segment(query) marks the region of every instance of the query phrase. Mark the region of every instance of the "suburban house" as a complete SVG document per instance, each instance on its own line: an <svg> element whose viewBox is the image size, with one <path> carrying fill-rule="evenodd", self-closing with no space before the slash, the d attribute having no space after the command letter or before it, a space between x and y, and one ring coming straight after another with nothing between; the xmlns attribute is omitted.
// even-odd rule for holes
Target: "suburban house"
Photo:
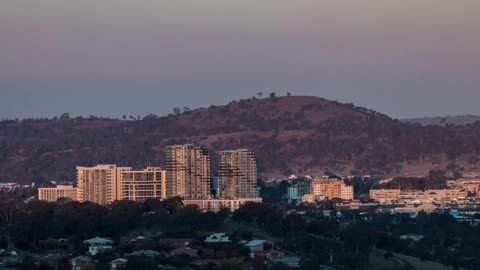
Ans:
<svg viewBox="0 0 480 270"><path fill-rule="evenodd" d="M119 258L115 260L114 260L109 263L110 265L110 269L112 270L125 269L127 264L128 260L123 258Z"/></svg>
<svg viewBox="0 0 480 270"><path fill-rule="evenodd" d="M261 240L255 239L250 241L245 244L244 245L244 246L249 248L252 253L255 251L260 251L264 249L264 244L268 242L265 240Z"/></svg>
<svg viewBox="0 0 480 270"><path fill-rule="evenodd" d="M214 234L207 236L207 237L204 242L207 243L230 243L232 242L226 234L227 233L214 233Z"/></svg>
<svg viewBox="0 0 480 270"><path fill-rule="evenodd" d="M81 270L91 268L89 267L94 267L94 264L91 258L90 257L82 256L78 256L69 260L71 267L72 270Z"/></svg>
<svg viewBox="0 0 480 270"><path fill-rule="evenodd" d="M109 245L96 245L92 246L89 246L89 250L88 253L92 256L94 256L100 253L104 253L106 251L113 250L113 247Z"/></svg>
<svg viewBox="0 0 480 270"><path fill-rule="evenodd" d="M109 239L105 238L97 237L90 239L84 241L84 243L91 246L92 245L112 245L113 243L113 241Z"/></svg>
<svg viewBox="0 0 480 270"><path fill-rule="evenodd" d="M270 264L276 259L283 257L285 254L282 252L275 250L257 250L253 252L252 251L251 255L253 258L254 265L258 267L263 267L261 266L266 265Z"/></svg>
<svg viewBox="0 0 480 270"><path fill-rule="evenodd" d="M113 241L109 239L98 237L94 237L96 238L88 239L83 242L89 246L89 251L88 251L90 255L94 256L100 253L102 253L108 250L112 250L113 248L112 243L113 245Z"/></svg>

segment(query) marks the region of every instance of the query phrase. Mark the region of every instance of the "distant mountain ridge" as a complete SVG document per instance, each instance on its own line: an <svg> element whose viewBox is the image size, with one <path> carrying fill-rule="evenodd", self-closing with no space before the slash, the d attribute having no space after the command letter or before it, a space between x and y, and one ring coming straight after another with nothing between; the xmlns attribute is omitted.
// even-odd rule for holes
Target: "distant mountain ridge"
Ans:
<svg viewBox="0 0 480 270"><path fill-rule="evenodd" d="M480 121L480 116L478 115L460 115L456 116L436 117L413 118L411 119L403 119L401 120L402 122L415 124L415 123L426 126L427 125L438 125L442 126L449 125L465 125L474 123L478 121Z"/></svg>
<svg viewBox="0 0 480 270"><path fill-rule="evenodd" d="M75 176L75 166L114 163L132 167L155 166L164 166L165 158L164 150L168 144L194 143L208 147L212 151L237 148L248 148L255 151L258 159L260 175L266 177L294 174L321 175L327 171L343 174L411 174L404 169L414 167L419 170L411 173L422 175L432 169L437 168L453 161L461 162L480 152L480 123L462 126L421 126L402 122L372 110L315 97L299 96L278 97L272 96L264 99L253 98L235 101L223 106L214 106L181 112L176 108L175 113L164 117L149 115L139 120L124 120L96 118L70 118L66 115L60 118L48 119L5 120L0 122L0 181L25 182L55 180L73 180ZM212 163L215 170L216 155L212 155Z"/></svg>

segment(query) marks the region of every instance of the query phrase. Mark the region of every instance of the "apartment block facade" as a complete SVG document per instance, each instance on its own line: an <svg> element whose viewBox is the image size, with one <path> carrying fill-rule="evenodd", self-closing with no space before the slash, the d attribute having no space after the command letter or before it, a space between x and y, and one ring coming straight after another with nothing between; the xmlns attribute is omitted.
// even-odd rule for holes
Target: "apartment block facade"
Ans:
<svg viewBox="0 0 480 270"><path fill-rule="evenodd" d="M120 200L143 201L150 198L162 199L166 199L166 171L161 169L160 167L148 167L142 170L135 170L129 169L120 171L118 175L118 185L117 199Z"/></svg>
<svg viewBox="0 0 480 270"><path fill-rule="evenodd" d="M61 185L57 185L59 186L48 188L39 188L38 191L38 199L42 201L51 202L55 202L59 199L61 198L65 198L73 200L77 200L77 188L76 188L72 186Z"/></svg>
<svg viewBox="0 0 480 270"><path fill-rule="evenodd" d="M257 172L257 163L254 152L244 149L220 151L219 154L218 190L217 197L223 199L255 198L257 196L256 192Z"/></svg>
<svg viewBox="0 0 480 270"><path fill-rule="evenodd" d="M343 180L335 179L315 179L311 181L311 191L313 196L317 196L324 197L330 199L336 198L344 200L353 200L354 196L353 186L347 186Z"/></svg>
<svg viewBox="0 0 480 270"><path fill-rule="evenodd" d="M186 199L195 199L208 198L211 196L210 187L210 155L208 151L205 147L188 144L186 145L178 145L168 146L166 149L166 183L166 193L167 197L179 196Z"/></svg>
<svg viewBox="0 0 480 270"><path fill-rule="evenodd" d="M111 203L117 199L117 166L112 164L107 165L98 165L94 167L85 167L77 166L77 200L80 202L93 202L101 205L105 205Z"/></svg>

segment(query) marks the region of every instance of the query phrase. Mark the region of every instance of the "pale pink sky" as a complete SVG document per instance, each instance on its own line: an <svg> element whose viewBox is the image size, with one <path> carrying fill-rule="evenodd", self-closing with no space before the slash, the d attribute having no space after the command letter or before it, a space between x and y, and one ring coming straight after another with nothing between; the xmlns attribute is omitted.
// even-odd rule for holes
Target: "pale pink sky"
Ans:
<svg viewBox="0 0 480 270"><path fill-rule="evenodd" d="M184 105L192 107L223 103L233 98L247 97L261 90L316 95L370 107L396 117L472 113L480 114L477 102L480 98L480 1L460 0L409 0L397 1L375 0L326 1L320 0L200 0L164 1L84 0L80 1L46 0L38 1L17 0L2 2L0 10L0 93L4 94L0 102L0 117L52 116L64 111L82 115L97 114L116 116L123 114L168 113L173 106ZM106 107L81 98L80 93L112 98L113 103L125 105Z"/></svg>

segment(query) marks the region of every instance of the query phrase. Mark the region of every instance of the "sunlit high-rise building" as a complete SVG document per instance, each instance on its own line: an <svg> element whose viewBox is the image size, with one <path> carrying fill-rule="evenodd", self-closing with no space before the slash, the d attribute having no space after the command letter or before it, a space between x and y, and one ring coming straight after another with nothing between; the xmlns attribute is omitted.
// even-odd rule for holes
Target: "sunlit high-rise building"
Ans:
<svg viewBox="0 0 480 270"><path fill-rule="evenodd" d="M221 151L219 153L219 173L217 197L227 199L250 198L255 198L257 194L256 190L257 174L257 164L254 152L244 149Z"/></svg>
<svg viewBox="0 0 480 270"><path fill-rule="evenodd" d="M161 169L160 167L148 167L142 170L132 170L131 168L120 171L117 176L118 177L117 186L118 187L117 194L117 199L120 200L143 201L147 199L166 199L166 171Z"/></svg>
<svg viewBox="0 0 480 270"><path fill-rule="evenodd" d="M188 199L207 198L211 196L210 187L210 155L208 151L205 147L188 144L186 145L179 145L167 146L166 151L166 161L167 179L166 183L167 193L167 197L179 196Z"/></svg>
<svg viewBox="0 0 480 270"><path fill-rule="evenodd" d="M104 205L111 203L117 199L117 175L119 171L131 168L118 167L112 164L107 165L98 165L94 167L85 167L77 166L77 200L80 202L92 202Z"/></svg>

